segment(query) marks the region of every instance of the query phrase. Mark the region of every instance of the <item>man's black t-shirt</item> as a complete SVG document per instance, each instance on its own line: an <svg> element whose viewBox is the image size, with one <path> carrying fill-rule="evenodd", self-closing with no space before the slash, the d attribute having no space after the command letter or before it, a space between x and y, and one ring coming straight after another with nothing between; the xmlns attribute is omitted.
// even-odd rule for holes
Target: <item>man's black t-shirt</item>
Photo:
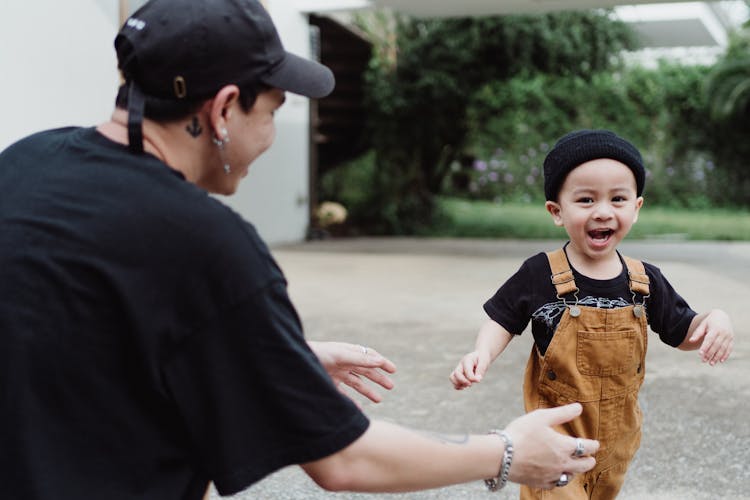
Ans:
<svg viewBox="0 0 750 500"><path fill-rule="evenodd" d="M557 297L556 291L551 282L551 269L545 253L539 253L526 260L515 274L505 282L497 292L485 303L484 308L489 317L514 335L521 335L531 319L531 328L535 343L541 354L545 353L565 309L563 301ZM643 262L650 281L650 296L645 300L648 322L651 329L658 334L663 342L674 347L678 346L684 339L691 321L696 314L673 288L656 266ZM571 266L576 284L579 289L579 305L609 309L632 305L634 300L628 284L627 270L623 261L623 270L619 277L607 280L597 280L582 275ZM564 297L568 303L574 301L573 297ZM638 303L643 302L644 297L636 296Z"/></svg>
<svg viewBox="0 0 750 500"><path fill-rule="evenodd" d="M0 474L4 498L171 499L201 498L210 479L221 494L233 494L280 467L322 458L347 446L365 431L369 422L350 400L340 394L304 340L299 319L287 295L285 278L251 224L150 154L134 156L123 146L109 141L93 129L70 128L44 132L18 142L0 154L0 450Z"/></svg>

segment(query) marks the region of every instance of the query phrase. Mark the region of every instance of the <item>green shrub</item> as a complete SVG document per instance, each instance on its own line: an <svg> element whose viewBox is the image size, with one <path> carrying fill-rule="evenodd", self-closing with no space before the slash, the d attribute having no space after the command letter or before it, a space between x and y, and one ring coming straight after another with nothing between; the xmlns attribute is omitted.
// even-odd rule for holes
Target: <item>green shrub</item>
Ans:
<svg viewBox="0 0 750 500"><path fill-rule="evenodd" d="M436 196L444 195L505 203L543 202L542 160L557 138L579 128L608 128L630 140L641 150L647 169L646 195L650 206L679 208L750 207L750 176L746 166L750 153L750 132L749 37L735 37L725 59L714 68L663 63L656 69L621 66L616 55L633 44L631 35L622 23L613 22L603 11L471 19L427 20L393 17L381 12L360 24L376 43L366 80L371 153L321 176L319 198L339 201L349 209L351 227L368 234L415 234L447 221ZM717 108L725 111L720 120Z"/></svg>
<svg viewBox="0 0 750 500"><path fill-rule="evenodd" d="M519 76L507 81L490 82L476 93L469 112L471 127L470 161L454 164L452 182L446 186L446 193L470 198L503 201L528 201L542 199L542 166L544 157L557 138L570 131L583 128L607 128L630 140L643 154L648 176L646 191L653 204L678 207L703 207L717 201L720 175L710 152L694 147L696 141L683 126L686 120L700 124L708 119L701 88L707 72L706 68L662 64L656 69L633 68L612 73L599 72L586 79L579 77L559 77L540 74Z"/></svg>
<svg viewBox="0 0 750 500"><path fill-rule="evenodd" d="M567 239L564 229L554 225L542 203L499 203L442 197L438 201L441 215L440 222L421 234L426 236L528 239ZM707 209L695 210L654 207L646 196L646 203L640 212L639 219L632 229L627 239L732 240L750 241L750 212L745 210Z"/></svg>

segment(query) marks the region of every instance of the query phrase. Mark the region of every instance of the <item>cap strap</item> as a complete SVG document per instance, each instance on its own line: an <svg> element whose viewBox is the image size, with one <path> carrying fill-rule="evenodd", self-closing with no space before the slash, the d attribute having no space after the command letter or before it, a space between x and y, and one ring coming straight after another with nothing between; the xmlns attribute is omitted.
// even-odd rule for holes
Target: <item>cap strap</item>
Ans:
<svg viewBox="0 0 750 500"><path fill-rule="evenodd" d="M143 148L142 125L145 103L145 99L143 94L140 90L135 82L131 80L129 84L128 99L128 131L129 149L135 153L143 153Z"/></svg>

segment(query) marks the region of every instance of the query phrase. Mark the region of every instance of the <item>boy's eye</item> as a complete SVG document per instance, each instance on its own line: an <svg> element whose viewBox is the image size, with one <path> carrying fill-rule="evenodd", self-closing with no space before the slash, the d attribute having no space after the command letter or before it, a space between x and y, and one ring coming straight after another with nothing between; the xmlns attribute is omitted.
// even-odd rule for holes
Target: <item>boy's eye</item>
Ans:
<svg viewBox="0 0 750 500"><path fill-rule="evenodd" d="M626 198L623 196L616 196L612 198L613 203L614 202L621 202L626 201Z"/></svg>
<svg viewBox="0 0 750 500"><path fill-rule="evenodd" d="M593 198L589 197L581 197L576 200L577 203L581 203L588 204L593 203Z"/></svg>

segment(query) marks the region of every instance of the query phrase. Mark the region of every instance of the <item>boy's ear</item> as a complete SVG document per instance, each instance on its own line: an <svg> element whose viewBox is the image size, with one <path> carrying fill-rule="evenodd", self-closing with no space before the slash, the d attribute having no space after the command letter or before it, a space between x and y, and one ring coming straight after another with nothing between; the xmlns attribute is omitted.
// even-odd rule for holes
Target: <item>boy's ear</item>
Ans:
<svg viewBox="0 0 750 500"><path fill-rule="evenodd" d="M559 227L563 226L561 215L560 216L561 209L560 205L556 202L550 201L546 201L545 206L546 209L552 216L554 224Z"/></svg>
<svg viewBox="0 0 750 500"><path fill-rule="evenodd" d="M644 200L642 196L637 198L636 203L635 211L634 215L633 224L637 223L640 208L642 207Z"/></svg>

